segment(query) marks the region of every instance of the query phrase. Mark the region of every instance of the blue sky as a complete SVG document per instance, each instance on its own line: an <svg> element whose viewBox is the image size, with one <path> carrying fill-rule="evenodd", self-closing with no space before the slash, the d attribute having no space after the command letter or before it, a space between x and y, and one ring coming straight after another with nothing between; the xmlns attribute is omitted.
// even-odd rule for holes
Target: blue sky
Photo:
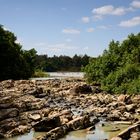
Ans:
<svg viewBox="0 0 140 140"><path fill-rule="evenodd" d="M75 54L87 54L94 57L102 54L103 50L107 48L109 43L112 39L121 41L126 38L128 34L132 33L136 34L136 33L140 32L140 0L0 0L0 24L4 25L4 28L10 30L17 36L18 42L22 43L23 49L28 49L35 48L39 54L47 54L48 56L59 55L67 55L72 56Z"/></svg>

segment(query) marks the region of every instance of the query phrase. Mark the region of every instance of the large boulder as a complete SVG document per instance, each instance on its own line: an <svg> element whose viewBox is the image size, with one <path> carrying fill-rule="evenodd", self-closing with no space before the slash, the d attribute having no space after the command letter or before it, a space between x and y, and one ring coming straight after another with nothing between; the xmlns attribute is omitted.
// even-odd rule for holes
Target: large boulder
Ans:
<svg viewBox="0 0 140 140"><path fill-rule="evenodd" d="M86 128L92 125L92 121L91 123L90 118L88 115L86 115L82 117L78 117L68 122L67 125L70 131L71 130L78 130Z"/></svg>
<svg viewBox="0 0 140 140"><path fill-rule="evenodd" d="M71 89L70 88L70 93L72 93L76 95L80 93L84 94L91 93L92 93L92 89L90 85L84 84L82 85L78 85Z"/></svg>
<svg viewBox="0 0 140 140"><path fill-rule="evenodd" d="M53 129L61 125L60 121L60 117L59 116L55 116L51 118L46 118L34 124L33 127L35 130L36 131L40 131L45 132L46 130L46 132L51 130L52 129Z"/></svg>

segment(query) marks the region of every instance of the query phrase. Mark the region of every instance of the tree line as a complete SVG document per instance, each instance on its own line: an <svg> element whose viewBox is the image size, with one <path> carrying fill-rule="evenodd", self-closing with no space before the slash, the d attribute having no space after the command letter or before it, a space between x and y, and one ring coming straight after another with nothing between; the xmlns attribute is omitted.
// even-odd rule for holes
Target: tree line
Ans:
<svg viewBox="0 0 140 140"><path fill-rule="evenodd" d="M86 55L75 55L72 57L63 55L57 56L54 55L53 57L49 57L46 55L36 55L35 64L35 68L40 70L48 72L65 71L81 71L81 67L85 67L89 62L90 57L85 54Z"/></svg>
<svg viewBox="0 0 140 140"><path fill-rule="evenodd" d="M121 43L117 41L112 40L109 45L108 49L104 51L102 55L93 60L90 60L89 64L83 69L85 71L87 80L91 83L96 83L101 84L101 88L106 91L112 93L132 93L139 94L140 92L140 33L139 33L135 35L134 34L130 34L127 39L126 39Z"/></svg>
<svg viewBox="0 0 140 140"><path fill-rule="evenodd" d="M48 72L55 71L80 71L81 69L81 67L83 67L88 64L89 60L89 56L85 55L84 56L80 55L81 56L76 55L72 57L66 56L57 56L49 57L46 55L37 55L37 53L35 49L27 50L23 50L21 44L17 42L17 37L11 32L7 30L6 31L2 25L0 25L0 82L1 80L12 79L27 79L35 75L35 71L39 70Z"/></svg>

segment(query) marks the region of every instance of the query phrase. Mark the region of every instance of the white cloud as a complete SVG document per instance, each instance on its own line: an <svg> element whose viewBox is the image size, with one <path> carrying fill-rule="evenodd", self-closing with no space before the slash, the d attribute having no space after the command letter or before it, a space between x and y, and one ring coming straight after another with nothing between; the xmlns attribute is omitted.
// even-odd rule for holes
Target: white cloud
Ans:
<svg viewBox="0 0 140 140"><path fill-rule="evenodd" d="M23 40L21 38L17 38L17 41L16 39L15 43L22 44L23 44Z"/></svg>
<svg viewBox="0 0 140 140"><path fill-rule="evenodd" d="M97 8L93 9L92 12L94 14L94 18L97 19L102 19L103 16L108 15L113 15L120 16L125 14L129 11L132 11L132 8L118 7L116 8L112 5L107 5Z"/></svg>
<svg viewBox="0 0 140 140"><path fill-rule="evenodd" d="M90 22L90 18L88 17L82 17L82 19L81 19L83 23L89 23Z"/></svg>
<svg viewBox="0 0 140 140"><path fill-rule="evenodd" d="M115 7L113 11L112 10L112 15L119 15L117 16L122 15L123 15L129 10L127 9L122 7L118 7L118 8L115 9Z"/></svg>
<svg viewBox="0 0 140 140"><path fill-rule="evenodd" d="M96 22L96 20L101 20L102 18L102 16L100 15L94 15L93 18Z"/></svg>
<svg viewBox="0 0 140 140"><path fill-rule="evenodd" d="M96 8L92 10L93 13L99 15L105 15L109 14L113 11L114 7L111 5L107 5L105 6L101 6L103 7Z"/></svg>
<svg viewBox="0 0 140 140"><path fill-rule="evenodd" d="M140 1L136 0L134 0L130 5L135 8L140 8Z"/></svg>
<svg viewBox="0 0 140 140"><path fill-rule="evenodd" d="M140 16L136 17L134 17L131 19L126 21L122 21L119 25L119 26L124 27L132 27L140 25Z"/></svg>
<svg viewBox="0 0 140 140"><path fill-rule="evenodd" d="M74 29L63 29L62 32L66 34L80 34L80 30Z"/></svg>
<svg viewBox="0 0 140 140"><path fill-rule="evenodd" d="M88 32L94 32L94 28L90 27L92 28L88 28L87 31Z"/></svg>

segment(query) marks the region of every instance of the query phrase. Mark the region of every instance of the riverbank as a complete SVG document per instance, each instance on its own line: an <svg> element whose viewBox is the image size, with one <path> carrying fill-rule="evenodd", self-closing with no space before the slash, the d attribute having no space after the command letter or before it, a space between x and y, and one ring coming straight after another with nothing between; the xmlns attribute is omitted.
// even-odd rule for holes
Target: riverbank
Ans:
<svg viewBox="0 0 140 140"><path fill-rule="evenodd" d="M17 81L9 80L0 82L0 138L5 138L26 133L33 129L36 131L46 132L45 136L41 136L35 139L41 140L46 139L57 139L64 136L64 135L73 130L77 130L90 127L92 126L92 133L94 130L94 126L102 117L107 121L121 121L125 122L130 121L132 124L140 119L138 117L140 114L140 95L131 96L129 95L112 95L101 91L100 87L87 85L83 79L76 79L73 78L69 79L65 79L35 80L21 80ZM118 128L114 129L116 132Z"/></svg>

